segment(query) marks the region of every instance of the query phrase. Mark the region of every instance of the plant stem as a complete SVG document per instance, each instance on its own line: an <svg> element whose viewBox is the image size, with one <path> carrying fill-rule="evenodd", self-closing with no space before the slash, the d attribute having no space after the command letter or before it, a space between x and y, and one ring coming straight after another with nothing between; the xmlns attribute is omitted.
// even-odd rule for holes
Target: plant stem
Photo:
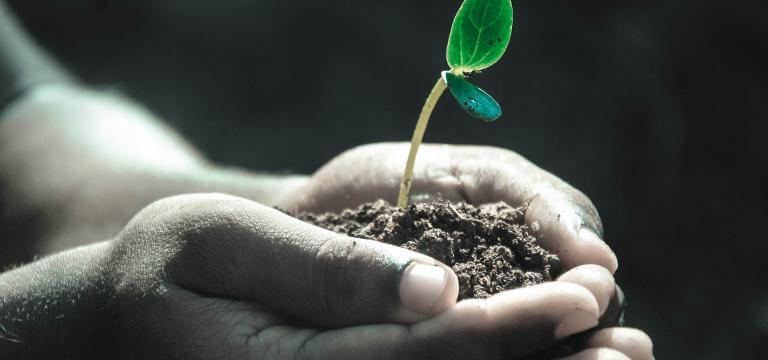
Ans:
<svg viewBox="0 0 768 360"><path fill-rule="evenodd" d="M426 100L420 114L412 137L410 149L403 177L400 185L397 206L404 209L408 203L408 198L412 182L413 172L416 156L432 112L437 102L447 86L441 77L439 77Z"/></svg>

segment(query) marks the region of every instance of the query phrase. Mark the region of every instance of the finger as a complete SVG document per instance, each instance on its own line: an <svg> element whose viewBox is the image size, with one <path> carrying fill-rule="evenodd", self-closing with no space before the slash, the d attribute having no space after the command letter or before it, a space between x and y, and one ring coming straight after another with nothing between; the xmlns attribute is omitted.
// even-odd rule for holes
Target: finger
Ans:
<svg viewBox="0 0 768 360"><path fill-rule="evenodd" d="M625 322L624 316L625 314L626 300L623 292L620 286L616 285L615 290L612 296L608 307L601 317L598 328L612 327L617 326L624 326Z"/></svg>
<svg viewBox="0 0 768 360"><path fill-rule="evenodd" d="M618 262L614 253L602 240L603 228L598 212L588 197L559 178L540 168L521 156L510 151L498 148L471 146L457 146L452 148L453 167L455 177L460 183L461 191L470 202L477 204L499 201L503 201L516 206L527 205L525 220L545 247L559 254L566 268L588 263L604 266L613 273L618 268Z"/></svg>
<svg viewBox="0 0 768 360"><path fill-rule="evenodd" d="M595 329L570 337L557 345L549 348L538 356L548 358L562 357L568 354L572 354L585 348L585 342L593 333L596 329L620 325L618 316L623 308L623 295L615 284L613 276L607 269L597 265L582 265L568 271L560 276L557 281L574 283L582 286L589 290L593 295L598 303L600 315L600 320L598 325Z"/></svg>
<svg viewBox="0 0 768 360"><path fill-rule="evenodd" d="M508 359L527 355L546 347L566 337L593 327L597 324L598 308L597 302L589 291L580 286L563 282L553 282L526 288L511 290L483 300L473 299L460 302L455 307L436 317L410 326L385 325L359 327L328 331L303 340L299 359L358 359L469 359Z"/></svg>
<svg viewBox="0 0 768 360"><path fill-rule="evenodd" d="M604 267L614 274L618 267L618 260L615 254L600 237L594 221L585 221L584 218L594 218L583 207L577 204L574 200L564 199L560 193L551 191L543 191L536 194L528 204L525 217L527 223L540 240L542 246L557 253L561 257L564 267L568 268L582 264L596 264Z"/></svg>
<svg viewBox="0 0 768 360"><path fill-rule="evenodd" d="M607 309L604 305L600 306L602 315L597 326L587 331L574 335L555 345L537 354L537 358L557 358L576 353L586 348L588 340L595 334L603 329L620 329L624 324L624 296L619 286L615 286L615 291L609 295L606 294L606 290L599 287L595 292L595 286L583 281L577 280L579 282L585 284L581 286L593 288L589 290L595 294L603 293L603 295L596 295L596 300L600 303L605 303L605 297L610 295L610 300L607 305ZM606 269L601 270L607 273ZM564 279L558 279L559 282ZM598 266L594 266L598 268L602 268Z"/></svg>
<svg viewBox="0 0 768 360"><path fill-rule="evenodd" d="M255 301L320 326L342 326L365 323L392 322L414 322L439 313L453 306L458 295L458 280L450 268L427 256L383 243L347 237L307 224L273 209L242 198L214 194L181 196L168 199L161 216L150 217L171 236L178 239L171 268L167 270L170 280L192 291L229 298Z"/></svg>
<svg viewBox="0 0 768 360"><path fill-rule="evenodd" d="M561 359L562 360L634 360L621 352L614 349L608 348L595 348L582 351L578 353Z"/></svg>
<svg viewBox="0 0 768 360"><path fill-rule="evenodd" d="M603 267L595 265L582 265L570 270L558 277L557 281L568 282L583 286L591 292L597 301L601 316L606 312L616 292L616 288L615 281L611 273Z"/></svg>
<svg viewBox="0 0 768 360"><path fill-rule="evenodd" d="M649 336L640 330L631 328L609 328L600 330L591 335L584 345L588 348L611 348L621 352L633 360L648 360L653 358L653 343Z"/></svg>
<svg viewBox="0 0 768 360"><path fill-rule="evenodd" d="M453 146L441 144L424 144L420 148L414 171L411 201L418 202L432 199L465 200L476 205L491 202L505 201L515 206L529 205L525 219L545 246L559 255L566 267L589 263L603 265L614 273L618 265L617 257L601 239L603 230L599 215L590 200L582 193L555 176L539 168L524 158L510 151L498 148L477 146ZM408 151L408 143L381 143L358 147L339 156L318 171L310 182L299 193L298 198L286 205L289 210L317 212L332 210L336 211L380 198L394 201ZM371 164L376 164L376 171L358 171ZM347 186L335 186L335 184L351 184Z"/></svg>

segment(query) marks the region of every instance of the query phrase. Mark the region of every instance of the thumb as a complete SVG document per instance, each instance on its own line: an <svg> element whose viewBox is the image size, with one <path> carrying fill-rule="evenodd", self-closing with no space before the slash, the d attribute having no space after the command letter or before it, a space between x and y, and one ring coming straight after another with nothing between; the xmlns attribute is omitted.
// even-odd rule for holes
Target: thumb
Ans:
<svg viewBox="0 0 768 360"><path fill-rule="evenodd" d="M177 271L176 283L191 290L231 298L254 301L316 325L332 327L385 322L409 323L418 321L444 311L455 304L458 292L458 280L450 268L430 257L387 244L340 235L303 222L273 209L245 199L222 195L190 195L185 201L195 205L181 207L182 216L194 219L183 223L206 224L194 230L181 232L192 238L186 240L183 254L184 271Z"/></svg>

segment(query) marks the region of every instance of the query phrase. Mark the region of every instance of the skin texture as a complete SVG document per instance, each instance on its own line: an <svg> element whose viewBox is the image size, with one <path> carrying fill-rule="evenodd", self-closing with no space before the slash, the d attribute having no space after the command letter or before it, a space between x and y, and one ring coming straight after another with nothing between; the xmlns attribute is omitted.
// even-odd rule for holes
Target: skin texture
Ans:
<svg viewBox="0 0 768 360"><path fill-rule="evenodd" d="M334 210L382 197L393 200L407 144L376 144L355 148L335 158L311 177L276 178L218 167L209 163L169 129L158 124L149 113L114 96L68 87L41 88L6 111L0 126L0 164L4 204L2 248L36 254L76 247L0 274L0 357L127 358L241 359L320 358L473 358L504 359L534 356L569 336L595 326L612 294L615 255L601 241L582 244L573 224L602 231L595 209L584 195L508 150L487 147L426 145L416 166L415 197L422 200L437 196L476 203L504 200L514 204L530 202L528 221L538 222L547 246L561 254L571 269L556 282L506 292L485 300L455 301L455 290L442 290L438 307L428 314L413 311L402 302L398 286L409 263L445 266L430 258L395 247L338 235L295 220L262 203L310 211ZM612 333L597 332L584 346L602 350L584 353L596 359L609 358L617 353L639 359L651 358L651 341L641 331L615 328ZM150 156L122 147L139 139L148 147L164 148L168 157ZM17 222L40 224L35 232L23 232ZM214 190L225 194L169 195ZM77 191L85 181L88 191ZM448 270L450 284L456 277Z"/></svg>
<svg viewBox="0 0 768 360"><path fill-rule="evenodd" d="M158 121L151 113L113 94L86 90L66 85L54 85L39 88L5 110L0 125L0 216L8 220L3 228L7 236L0 238L0 246L12 251L0 252L0 264L28 261L35 255L47 254L112 237L122 229L130 218L152 201L175 194L197 192L223 192L246 197L268 204L274 204L276 199L306 181L304 176L275 176L259 174L240 169L220 167L210 163L181 137Z"/></svg>

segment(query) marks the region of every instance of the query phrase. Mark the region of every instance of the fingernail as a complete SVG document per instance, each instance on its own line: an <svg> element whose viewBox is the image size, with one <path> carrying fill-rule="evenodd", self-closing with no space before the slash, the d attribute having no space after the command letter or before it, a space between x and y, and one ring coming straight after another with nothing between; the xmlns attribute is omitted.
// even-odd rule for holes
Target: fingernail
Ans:
<svg viewBox="0 0 768 360"><path fill-rule="evenodd" d="M575 310L561 321L557 326L554 333L556 339L560 339L580 332L592 328L598 324L598 319L596 314L583 310L579 310Z"/></svg>
<svg viewBox="0 0 768 360"><path fill-rule="evenodd" d="M444 269L440 267L422 264L414 262L405 270L400 283L400 299L404 306L409 310L420 314L431 315L435 312L435 306L441 298L446 287L448 275Z"/></svg>
<svg viewBox="0 0 768 360"><path fill-rule="evenodd" d="M600 264L605 266L611 273L615 273L618 267L618 260L614 252L610 248L594 231L587 227L582 227L579 231L579 235L580 239L584 242L589 243L596 245L605 249L609 252L610 256L607 264Z"/></svg>
<svg viewBox="0 0 768 360"><path fill-rule="evenodd" d="M600 328L611 327L620 327L624 326L625 302L625 297L623 292L619 285L615 285L615 291L609 302L607 309L601 314L599 326Z"/></svg>

